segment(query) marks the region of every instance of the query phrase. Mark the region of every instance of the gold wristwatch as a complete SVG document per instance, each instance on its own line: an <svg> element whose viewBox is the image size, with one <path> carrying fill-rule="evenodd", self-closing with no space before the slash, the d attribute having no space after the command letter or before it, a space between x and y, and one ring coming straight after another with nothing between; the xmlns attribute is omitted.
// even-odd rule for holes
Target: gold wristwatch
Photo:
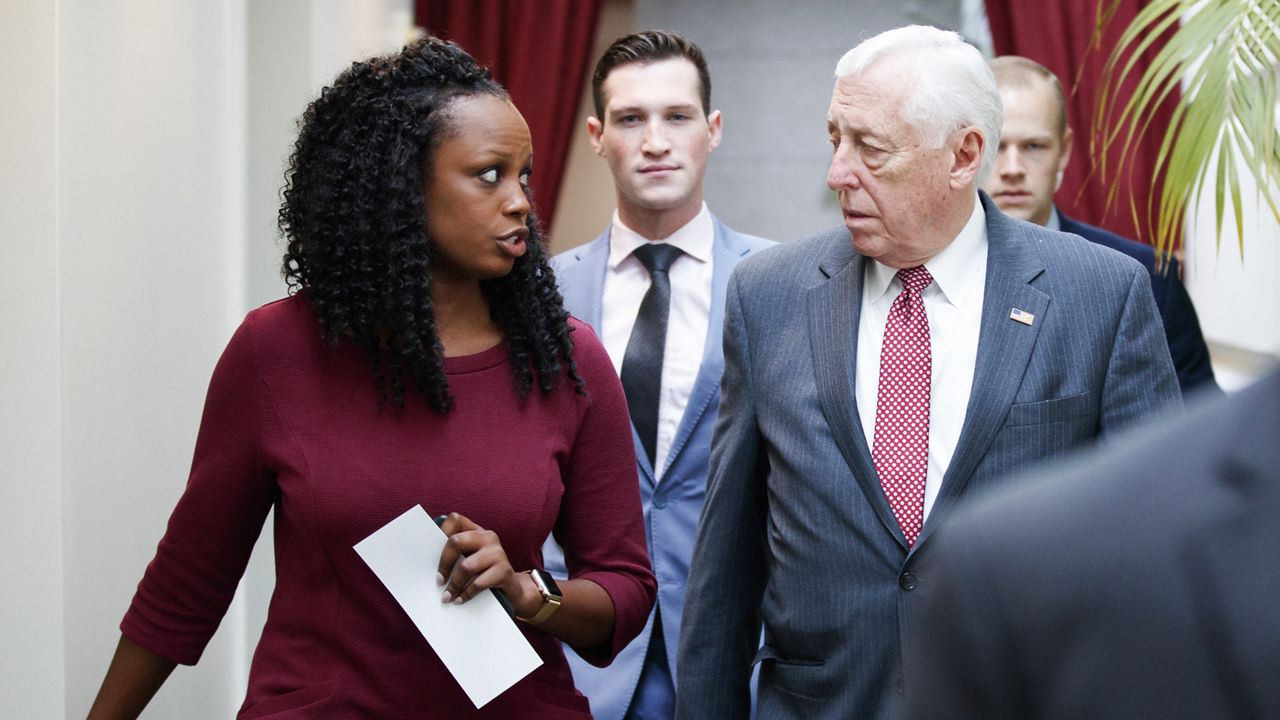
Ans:
<svg viewBox="0 0 1280 720"><path fill-rule="evenodd" d="M553 577L548 573L539 569L525 571L531 576L542 598L542 605L532 617L517 617L517 619L535 626L544 622L552 616L560 607L562 603L562 595Z"/></svg>

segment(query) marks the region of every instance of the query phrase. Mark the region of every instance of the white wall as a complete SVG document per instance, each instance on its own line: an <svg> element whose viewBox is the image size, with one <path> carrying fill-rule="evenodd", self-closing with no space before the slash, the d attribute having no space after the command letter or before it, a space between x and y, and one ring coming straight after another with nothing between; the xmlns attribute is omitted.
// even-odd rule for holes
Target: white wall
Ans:
<svg viewBox="0 0 1280 720"><path fill-rule="evenodd" d="M63 556L60 473L59 307L57 221L55 52L56 10L46 0L8 0L0 5L0 28L21 28L21 32L0 31L0 157L0 307L4 330L0 337L0 526L0 577L6 578L0 598L0 702L0 709L9 717L58 717L64 712Z"/></svg>
<svg viewBox="0 0 1280 720"><path fill-rule="evenodd" d="M296 135L296 122L310 100L344 68L358 58L394 50L409 40L412 0L271 0L248 3L248 73L249 307L254 307L282 296L286 289L279 272L283 246L278 238L276 219L285 166Z"/></svg>
<svg viewBox="0 0 1280 720"><path fill-rule="evenodd" d="M0 595L0 712L6 717L84 717L118 639L118 624L185 481L208 377L223 346L247 308L285 292L276 272L274 209L293 122L320 81L351 60L352 48L383 50L406 38L409 0L349 3L332 0L250 3L245 0L8 0L0 6L0 260L0 299L6 331L0 341L0 534L5 592ZM241 702L249 652L260 630L271 582L269 558L257 558L241 592L198 667L178 669L145 714L157 718L227 718ZM270 47L291 49L272 58Z"/></svg>
<svg viewBox="0 0 1280 720"><path fill-rule="evenodd" d="M67 713L77 717L87 710L118 637L116 628L184 483L209 373L244 309L245 195L242 182L245 154L244 7L239 0L205 2L61 0L57 32L58 162L61 330L62 456ZM194 671L177 672L151 705L152 717L181 717L197 706L210 717L234 715L235 638L223 632Z"/></svg>
<svg viewBox="0 0 1280 720"><path fill-rule="evenodd" d="M1260 204L1252 177L1241 177L1245 240L1241 251L1232 209L1226 208L1220 246L1215 229L1215 213L1211 187L1188 223L1185 280L1196 307L1210 350L1218 383L1229 391L1242 388L1275 365L1280 358L1280 282L1280 225L1265 204ZM1235 167L1244 168L1243 159Z"/></svg>

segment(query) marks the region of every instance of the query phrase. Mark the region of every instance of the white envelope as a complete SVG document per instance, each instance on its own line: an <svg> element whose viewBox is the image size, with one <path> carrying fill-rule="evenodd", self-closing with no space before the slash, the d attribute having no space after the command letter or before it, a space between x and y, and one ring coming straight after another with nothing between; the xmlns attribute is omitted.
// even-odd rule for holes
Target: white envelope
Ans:
<svg viewBox="0 0 1280 720"><path fill-rule="evenodd" d="M463 605L445 604L440 601L443 590L436 582L438 562L447 538L422 507L414 506L400 516L355 545L355 549L401 606L478 709L541 665L540 658L492 593L483 591Z"/></svg>

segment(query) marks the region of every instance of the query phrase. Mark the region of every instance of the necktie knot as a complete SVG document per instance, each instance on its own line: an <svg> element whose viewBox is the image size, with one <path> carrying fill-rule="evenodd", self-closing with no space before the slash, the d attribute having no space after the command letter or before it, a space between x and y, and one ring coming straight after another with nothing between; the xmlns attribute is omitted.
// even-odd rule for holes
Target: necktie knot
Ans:
<svg viewBox="0 0 1280 720"><path fill-rule="evenodd" d="M637 258L651 274L657 272L667 272L676 259L684 253L681 249L668 243L647 243L635 249L634 254Z"/></svg>
<svg viewBox="0 0 1280 720"><path fill-rule="evenodd" d="M932 277L926 268L923 265L910 268L901 269L896 273L905 290L910 292L921 293L932 281Z"/></svg>

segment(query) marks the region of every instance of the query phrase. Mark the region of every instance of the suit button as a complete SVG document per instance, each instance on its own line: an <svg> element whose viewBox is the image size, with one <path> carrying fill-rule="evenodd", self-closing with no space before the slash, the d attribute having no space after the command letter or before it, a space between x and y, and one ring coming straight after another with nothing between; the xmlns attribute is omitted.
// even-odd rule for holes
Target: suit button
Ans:
<svg viewBox="0 0 1280 720"><path fill-rule="evenodd" d="M899 581L900 587L905 591L911 591L916 588L917 580L915 574L909 573L904 573L900 576Z"/></svg>
<svg viewBox="0 0 1280 720"><path fill-rule="evenodd" d="M653 506L660 509L665 507L667 503L665 495L656 495L653 497L652 504Z"/></svg>

